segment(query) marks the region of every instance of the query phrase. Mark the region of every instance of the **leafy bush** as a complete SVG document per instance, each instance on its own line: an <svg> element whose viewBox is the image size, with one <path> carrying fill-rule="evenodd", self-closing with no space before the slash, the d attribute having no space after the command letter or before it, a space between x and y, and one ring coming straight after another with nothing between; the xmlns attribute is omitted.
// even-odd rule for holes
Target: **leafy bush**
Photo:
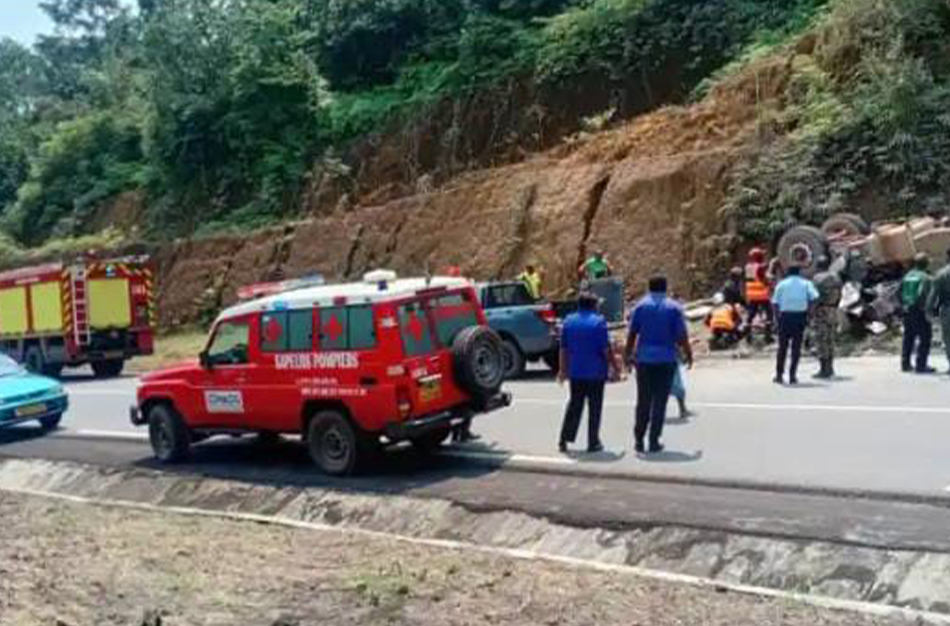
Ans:
<svg viewBox="0 0 950 626"><path fill-rule="evenodd" d="M819 222L833 212L861 209L860 198L870 193L889 205L890 215L900 216L950 202L950 88L943 65L927 42L945 40L950 31L950 8L939 0L842 0L824 27L818 48L810 59L797 61L781 122L792 132L764 148L758 157L738 170L723 211L736 218L744 235L756 238L772 237L795 221Z"/></svg>
<svg viewBox="0 0 950 626"><path fill-rule="evenodd" d="M9 220L18 238L29 244L38 244L66 218L73 218L69 223L80 222L103 200L125 190L137 187L142 183L143 165L140 134L137 126L126 118L113 112L92 113L60 124L54 133L41 147L26 183L20 188L18 200ZM75 230L68 226L60 229L61 235L73 234Z"/></svg>

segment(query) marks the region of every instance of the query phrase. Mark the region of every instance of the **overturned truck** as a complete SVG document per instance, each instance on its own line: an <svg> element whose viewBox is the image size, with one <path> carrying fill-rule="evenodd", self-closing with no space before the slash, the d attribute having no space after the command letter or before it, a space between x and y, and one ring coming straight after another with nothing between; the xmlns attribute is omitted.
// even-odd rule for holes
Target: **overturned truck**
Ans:
<svg viewBox="0 0 950 626"><path fill-rule="evenodd" d="M820 226L797 225L788 230L779 241L776 254L783 267L799 266L807 277L816 273L819 258L825 256L832 260L833 267L847 282L842 304L852 331L882 333L889 328L900 311L899 282L919 252L927 254L935 268L945 266L950 245L950 220L924 217L870 224L858 215L843 213L832 216Z"/></svg>

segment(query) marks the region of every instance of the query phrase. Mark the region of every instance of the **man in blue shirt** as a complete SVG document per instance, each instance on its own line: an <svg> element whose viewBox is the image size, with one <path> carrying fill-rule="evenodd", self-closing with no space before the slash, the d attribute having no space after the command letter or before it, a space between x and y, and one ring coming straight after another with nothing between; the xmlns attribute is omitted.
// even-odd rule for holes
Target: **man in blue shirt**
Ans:
<svg viewBox="0 0 950 626"><path fill-rule="evenodd" d="M559 382L563 383L566 377L570 380L570 399L566 410L559 443L560 452L567 452L569 443L573 443L576 439L585 402L588 406L588 451L594 453L602 451L603 446L600 440L600 425L603 406L605 386L612 366L619 372L605 319L597 313L598 300L595 295L584 293L578 299L578 312L566 318L561 333Z"/></svg>
<svg viewBox="0 0 950 626"><path fill-rule="evenodd" d="M800 267L788 267L787 276L779 283L774 292L772 300L779 329L779 347L777 357L775 384L784 384L784 376L789 347L791 345L790 384L794 385L798 383L797 374L804 334L808 321L808 314L819 298L818 290L811 281L802 277Z"/></svg>
<svg viewBox="0 0 950 626"><path fill-rule="evenodd" d="M632 314L625 352L625 361L636 370L637 390L636 423L635 428L636 451L642 453L646 451L644 443L649 430L649 451L654 454L663 451L661 439L666 417L667 405L677 366L677 348L682 350L687 367L692 367L693 359L684 313L680 305L667 297L668 284L665 277L656 277L649 281L649 293L636 306Z"/></svg>

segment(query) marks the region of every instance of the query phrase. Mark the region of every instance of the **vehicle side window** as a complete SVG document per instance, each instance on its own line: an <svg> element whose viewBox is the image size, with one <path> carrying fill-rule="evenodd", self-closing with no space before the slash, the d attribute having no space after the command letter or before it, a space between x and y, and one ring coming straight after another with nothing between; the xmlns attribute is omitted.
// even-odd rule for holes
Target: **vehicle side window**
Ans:
<svg viewBox="0 0 950 626"><path fill-rule="evenodd" d="M293 351L301 352L311 350L313 346L313 315L312 310L297 310L266 313L261 316L261 350L266 353Z"/></svg>
<svg viewBox="0 0 950 626"><path fill-rule="evenodd" d="M525 306L534 304L534 303L525 285L519 283L493 286L488 289L488 297L486 298L492 308L520 306Z"/></svg>
<svg viewBox="0 0 950 626"><path fill-rule="evenodd" d="M421 302L416 301L401 305L398 312L400 331L403 343L405 355L410 357L430 354L433 350L433 343L431 331L427 316Z"/></svg>
<svg viewBox="0 0 950 626"><path fill-rule="evenodd" d="M374 312L371 306L359 306L349 308L349 330L348 334L349 342L348 348L351 350L365 350L375 348L377 341L374 319Z"/></svg>
<svg viewBox="0 0 950 626"><path fill-rule="evenodd" d="M467 294L457 293L434 298L429 302L436 324L436 333L440 344L447 347L451 346L457 334L465 328L478 325L479 322L474 304L468 299Z"/></svg>
<svg viewBox="0 0 950 626"><path fill-rule="evenodd" d="M219 324L208 350L208 359L212 365L237 365L249 363L249 355L248 350L249 346L250 328L249 323L245 321L238 322L223 322Z"/></svg>
<svg viewBox="0 0 950 626"><path fill-rule="evenodd" d="M320 349L325 350L366 350L374 348L377 344L377 340L374 316L374 312L371 306L352 306L323 309L320 312Z"/></svg>

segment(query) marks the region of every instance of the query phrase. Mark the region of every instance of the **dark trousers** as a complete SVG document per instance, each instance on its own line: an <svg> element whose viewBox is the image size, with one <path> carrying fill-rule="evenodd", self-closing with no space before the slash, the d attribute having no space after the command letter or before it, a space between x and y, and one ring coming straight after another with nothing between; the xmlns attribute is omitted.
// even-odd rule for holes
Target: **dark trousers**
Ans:
<svg viewBox="0 0 950 626"><path fill-rule="evenodd" d="M636 369L637 387L637 396L635 436L637 442L642 444L649 429L649 440L651 445L659 444L665 423L667 406L677 365L671 362L670 364L638 364Z"/></svg>
<svg viewBox="0 0 950 626"><path fill-rule="evenodd" d="M915 366L917 371L923 371L928 367L929 355L931 348L933 331L931 322L922 309L914 307L906 311L904 318L904 330L902 356L902 368L908 370L912 368L911 359L916 347L916 361Z"/></svg>
<svg viewBox="0 0 950 626"><path fill-rule="evenodd" d="M570 380L570 397L566 411L559 441L566 443L572 443L576 440L585 403L586 401L588 408L588 447L600 446L600 429L606 381L600 380Z"/></svg>
<svg viewBox="0 0 950 626"><path fill-rule="evenodd" d="M780 378L784 376L786 362L788 357L789 347L791 347L791 361L789 371L791 379L796 379L801 353L804 335L807 324L807 312L795 313L788 312L779 314L779 345L776 366L776 375Z"/></svg>

